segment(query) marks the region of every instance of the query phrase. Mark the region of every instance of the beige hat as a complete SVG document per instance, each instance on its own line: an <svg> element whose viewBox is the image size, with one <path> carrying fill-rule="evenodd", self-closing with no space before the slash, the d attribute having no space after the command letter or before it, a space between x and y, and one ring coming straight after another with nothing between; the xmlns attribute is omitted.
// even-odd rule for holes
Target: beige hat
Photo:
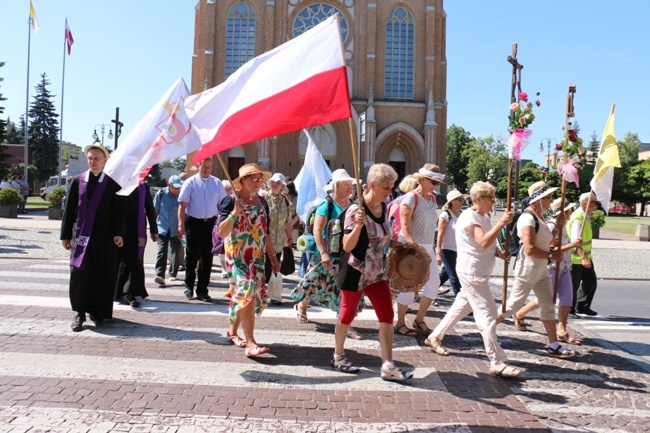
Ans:
<svg viewBox="0 0 650 433"><path fill-rule="evenodd" d="M596 195L592 192L588 192L582 194L579 199L579 203L581 204L585 204L591 201L597 201L597 199Z"/></svg>
<svg viewBox="0 0 650 433"><path fill-rule="evenodd" d="M543 181L538 181L530 186L528 190L529 195L528 200L529 204L533 203L540 200L542 198L551 195L559 188L555 187L550 187Z"/></svg>
<svg viewBox="0 0 650 433"><path fill-rule="evenodd" d="M271 178L272 174L271 172L262 171L258 164L254 163L246 164L239 168L239 177L233 180L232 184L234 188L238 191L243 188L241 181L242 178L253 174L261 174L264 182L268 181Z"/></svg>
<svg viewBox="0 0 650 433"><path fill-rule="evenodd" d="M553 216L557 216L561 213L560 208L562 199L561 197L556 199L551 203L550 208L553 212ZM566 204L565 202L565 207L563 211L564 212L574 209L577 205L574 203L570 203Z"/></svg>
<svg viewBox="0 0 650 433"><path fill-rule="evenodd" d="M445 184L444 180L446 175L428 170L424 168L420 168L417 172L412 175L418 179L426 178L438 183Z"/></svg>
<svg viewBox="0 0 650 433"><path fill-rule="evenodd" d="M390 249L385 265L386 274L389 279L391 288L404 292L412 292L420 290L426 283L429 280L431 256L421 245L408 243L404 244L400 244Z"/></svg>
<svg viewBox="0 0 650 433"><path fill-rule="evenodd" d="M467 196L468 195L462 194L459 190L455 189L451 191L446 195L446 202L443 206L442 209L448 209L451 202L455 200L460 197L461 197L466 200Z"/></svg>
<svg viewBox="0 0 650 433"><path fill-rule="evenodd" d="M93 143L84 147L84 153L87 158L88 152L91 148L96 148L102 151L105 155L108 160L109 156L109 153L107 149L102 145L98 142L99 143Z"/></svg>

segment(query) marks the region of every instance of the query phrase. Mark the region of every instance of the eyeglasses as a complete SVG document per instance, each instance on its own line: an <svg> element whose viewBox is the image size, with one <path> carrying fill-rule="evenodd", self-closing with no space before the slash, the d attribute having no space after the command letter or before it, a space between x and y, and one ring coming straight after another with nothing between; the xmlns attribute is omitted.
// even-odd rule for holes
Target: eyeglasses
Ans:
<svg viewBox="0 0 650 433"><path fill-rule="evenodd" d="M255 183L260 182L262 182L264 179L261 177L248 177L248 179Z"/></svg>
<svg viewBox="0 0 650 433"><path fill-rule="evenodd" d="M463 202L464 200L464 198L463 197L459 197L455 199L456 201Z"/></svg>
<svg viewBox="0 0 650 433"><path fill-rule="evenodd" d="M496 197L494 196L479 196L479 197L488 199L492 201L492 202L496 201Z"/></svg>

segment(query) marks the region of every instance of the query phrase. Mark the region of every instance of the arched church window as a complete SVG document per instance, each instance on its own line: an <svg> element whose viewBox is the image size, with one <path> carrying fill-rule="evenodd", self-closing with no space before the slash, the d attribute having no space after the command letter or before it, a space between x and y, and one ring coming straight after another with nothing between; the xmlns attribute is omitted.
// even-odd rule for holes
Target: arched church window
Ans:
<svg viewBox="0 0 650 433"><path fill-rule="evenodd" d="M296 37L320 23L334 14L338 14L341 18L340 23L343 43L345 44L347 40L349 31L349 24L344 14L335 6L331 4L323 2L311 4L302 9L296 16L293 26L293 36Z"/></svg>
<svg viewBox="0 0 650 433"><path fill-rule="evenodd" d="M399 6L391 11L386 22L385 57L385 98L390 99L413 99L414 95L413 85L414 81L414 42L415 24L412 13L403 6Z"/></svg>
<svg viewBox="0 0 650 433"><path fill-rule="evenodd" d="M230 9L227 16L226 31L225 74L226 78L229 76L245 63L254 57L255 39L255 13L253 7L246 1L240 0L234 4Z"/></svg>

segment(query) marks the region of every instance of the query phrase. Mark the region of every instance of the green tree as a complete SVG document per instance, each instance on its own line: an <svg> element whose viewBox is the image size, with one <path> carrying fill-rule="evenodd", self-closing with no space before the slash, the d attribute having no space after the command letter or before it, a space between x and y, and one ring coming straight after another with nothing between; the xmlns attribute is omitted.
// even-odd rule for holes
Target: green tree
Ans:
<svg viewBox="0 0 650 433"><path fill-rule="evenodd" d="M622 167L630 166L635 164L638 160L638 158L641 141L639 138L638 133L633 133L629 131L626 132L622 141L617 141L619 149L619 154Z"/></svg>
<svg viewBox="0 0 650 433"><path fill-rule="evenodd" d="M33 182L37 181L39 175L37 167L31 164L27 165L27 171L28 175L27 180L31 186ZM12 165L9 170L8 175L13 177L14 175L19 176L24 175L24 163L20 161L20 163Z"/></svg>
<svg viewBox="0 0 650 433"><path fill-rule="evenodd" d="M186 163L186 159L184 158L177 158L172 160L166 161L160 164L160 168L170 167L175 169L181 172L185 172Z"/></svg>
<svg viewBox="0 0 650 433"><path fill-rule="evenodd" d="M468 131L459 126L452 124L447 130L447 150L446 165L448 182L449 188L456 188L463 192L467 191L471 184L468 181L468 161L465 152L470 145L473 139Z"/></svg>
<svg viewBox="0 0 650 433"><path fill-rule="evenodd" d="M9 155L7 153L7 146L5 146L6 140L6 122L0 117L0 176L5 176L8 168L7 163L7 159ZM0 103L6 99L0 91ZM0 114L4 113L4 107L0 105ZM0 61L0 69L5 65L5 62ZM5 80L3 77L0 77L0 83Z"/></svg>
<svg viewBox="0 0 650 433"><path fill-rule="evenodd" d="M32 149L33 160L34 164L38 167L40 180L44 180L58 171L58 151L59 143L58 138L59 130L57 117L58 118L52 99L54 97L48 89L50 83L44 72L41 76L41 81L35 86L36 94L33 101L30 105L29 113L30 121L28 132L29 138L29 145Z"/></svg>
<svg viewBox="0 0 650 433"><path fill-rule="evenodd" d="M507 178L507 152L505 144L490 136L486 138L480 138L473 139L465 150L463 155L467 161L467 185L469 186L478 181L488 181L497 187L497 195L501 198L505 197L507 186L503 186L503 180Z"/></svg>
<svg viewBox="0 0 650 433"><path fill-rule="evenodd" d="M643 160L628 169L627 176L627 184L630 189L636 192L636 198L633 202L640 202L644 204L650 201L650 160Z"/></svg>
<svg viewBox="0 0 650 433"><path fill-rule="evenodd" d="M16 126L16 124L8 118L6 124L7 128L6 129L5 142L8 144L24 144L24 134L25 126L24 115L21 115L20 120L19 126Z"/></svg>

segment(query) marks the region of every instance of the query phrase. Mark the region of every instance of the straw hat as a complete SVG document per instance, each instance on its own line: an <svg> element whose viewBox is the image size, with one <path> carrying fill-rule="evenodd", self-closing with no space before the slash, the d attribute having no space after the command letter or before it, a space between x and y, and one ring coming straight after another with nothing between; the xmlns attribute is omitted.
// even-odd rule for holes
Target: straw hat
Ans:
<svg viewBox="0 0 650 433"><path fill-rule="evenodd" d="M461 197L466 200L467 196L468 195L462 194L459 190L455 189L451 191L446 195L446 202L443 206L442 209L448 209L451 202Z"/></svg>
<svg viewBox="0 0 650 433"><path fill-rule="evenodd" d="M531 204L538 201L543 198L552 194L559 188L555 187L550 187L543 181L538 181L530 186L528 190L529 197L528 198L528 203Z"/></svg>
<svg viewBox="0 0 650 433"><path fill-rule="evenodd" d="M246 164L239 168L239 177L233 180L232 184L235 189L239 191L243 188L241 181L242 178L250 175L257 174L262 175L263 181L266 182L271 178L272 174L271 172L262 171L257 163L250 163Z"/></svg>
<svg viewBox="0 0 650 433"><path fill-rule="evenodd" d="M428 170L424 168L420 168L417 172L412 175L418 179L425 178L441 184L445 184L444 180L446 175Z"/></svg>
<svg viewBox="0 0 650 433"><path fill-rule="evenodd" d="M403 244L390 249L386 262L385 269L390 281L390 286L398 291L407 292L412 292L420 290L429 279L431 257L423 247L418 244Z"/></svg>
<svg viewBox="0 0 650 433"><path fill-rule="evenodd" d="M101 150L104 154L107 159L109 158L109 153L107 149L100 143L93 143L84 147L84 154L87 158L88 152L89 150L95 148Z"/></svg>
<svg viewBox="0 0 650 433"><path fill-rule="evenodd" d="M557 216L561 213L560 208L562 199L561 197L556 199L551 203L550 208L553 212L553 216ZM563 211L564 212L574 209L577 205L574 203L567 203Z"/></svg>

